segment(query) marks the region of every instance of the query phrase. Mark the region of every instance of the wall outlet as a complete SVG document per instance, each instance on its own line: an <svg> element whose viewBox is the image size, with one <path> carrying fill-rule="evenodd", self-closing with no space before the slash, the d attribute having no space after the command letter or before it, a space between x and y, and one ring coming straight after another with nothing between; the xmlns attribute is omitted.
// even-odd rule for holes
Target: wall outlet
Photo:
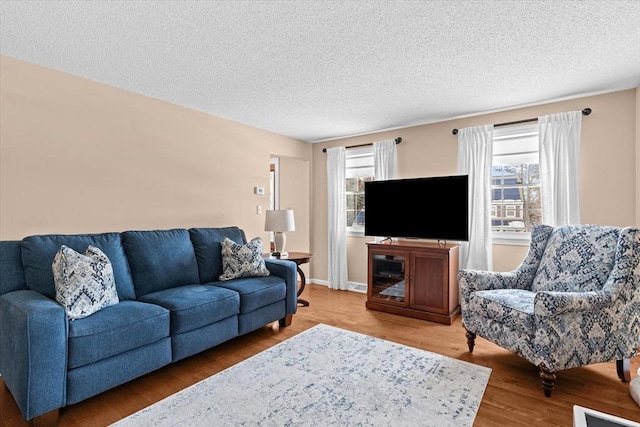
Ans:
<svg viewBox="0 0 640 427"><path fill-rule="evenodd" d="M262 212L262 207L261 205L257 205L256 210L256 212L259 216Z"/></svg>

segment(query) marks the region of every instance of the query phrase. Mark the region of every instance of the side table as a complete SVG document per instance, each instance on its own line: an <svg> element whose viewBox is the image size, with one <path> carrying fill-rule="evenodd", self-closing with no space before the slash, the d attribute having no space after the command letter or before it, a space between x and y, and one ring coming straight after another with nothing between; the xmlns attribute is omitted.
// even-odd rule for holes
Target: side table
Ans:
<svg viewBox="0 0 640 427"><path fill-rule="evenodd" d="M297 300L298 304L305 306L309 306L309 302L303 299L299 298L303 291L306 285L306 278L303 271L300 269L300 265L310 262L313 255L311 253L297 252L288 252L288 257L273 257L278 259L289 260L295 262L297 267L297 271L300 276L301 281L301 285L297 291ZM267 258L271 257L270 253L263 256Z"/></svg>

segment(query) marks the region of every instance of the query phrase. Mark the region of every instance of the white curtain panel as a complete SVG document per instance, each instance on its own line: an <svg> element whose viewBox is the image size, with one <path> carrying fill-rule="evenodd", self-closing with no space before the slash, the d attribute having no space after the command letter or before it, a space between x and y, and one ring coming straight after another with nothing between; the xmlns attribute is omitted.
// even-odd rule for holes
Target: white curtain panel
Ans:
<svg viewBox="0 0 640 427"><path fill-rule="evenodd" d="M376 181L397 179L397 152L395 139L391 139L389 140L378 141L373 143L374 163L374 176Z"/></svg>
<svg viewBox="0 0 640 427"><path fill-rule="evenodd" d="M346 195L345 182L346 160L346 149L342 147L327 148L327 188L328 210L328 281L330 289L348 290L346 238Z"/></svg>
<svg viewBox="0 0 640 427"><path fill-rule="evenodd" d="M579 180L579 173L581 126L582 115L581 111L575 111L543 116L538 118L540 148L540 178L542 194L542 215L544 223L554 226L559 226L580 223Z"/></svg>
<svg viewBox="0 0 640 427"><path fill-rule="evenodd" d="M491 202L491 180L493 137L493 125L480 126L460 129L458 133L458 170L461 175L469 174L469 241L460 244L460 268L480 270L492 270Z"/></svg>

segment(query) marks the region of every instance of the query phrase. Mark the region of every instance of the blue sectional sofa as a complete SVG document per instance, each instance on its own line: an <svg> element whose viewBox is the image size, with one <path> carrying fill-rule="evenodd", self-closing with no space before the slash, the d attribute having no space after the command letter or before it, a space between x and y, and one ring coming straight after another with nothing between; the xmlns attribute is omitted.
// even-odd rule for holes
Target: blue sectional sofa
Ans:
<svg viewBox="0 0 640 427"><path fill-rule="evenodd" d="M75 235L40 235L27 237L20 241L0 241L0 374L27 421L86 399L171 363L187 357L278 320L281 326L289 326L296 309L296 267L294 262L274 259L264 260L270 275L219 281L222 270L221 242L226 237L239 244L246 244L245 233L237 227L180 229ZM62 244L81 253L90 245L100 248L111 262L119 302L83 318L69 320L64 307L56 302L52 262Z"/></svg>

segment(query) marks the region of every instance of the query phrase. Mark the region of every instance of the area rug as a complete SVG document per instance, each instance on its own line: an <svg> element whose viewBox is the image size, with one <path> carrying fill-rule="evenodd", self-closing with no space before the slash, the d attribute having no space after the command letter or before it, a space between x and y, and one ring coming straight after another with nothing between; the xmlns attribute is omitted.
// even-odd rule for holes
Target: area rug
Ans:
<svg viewBox="0 0 640 427"><path fill-rule="evenodd" d="M472 426L491 372L488 368L373 337L320 324L117 422L114 426L303 426Z"/></svg>

